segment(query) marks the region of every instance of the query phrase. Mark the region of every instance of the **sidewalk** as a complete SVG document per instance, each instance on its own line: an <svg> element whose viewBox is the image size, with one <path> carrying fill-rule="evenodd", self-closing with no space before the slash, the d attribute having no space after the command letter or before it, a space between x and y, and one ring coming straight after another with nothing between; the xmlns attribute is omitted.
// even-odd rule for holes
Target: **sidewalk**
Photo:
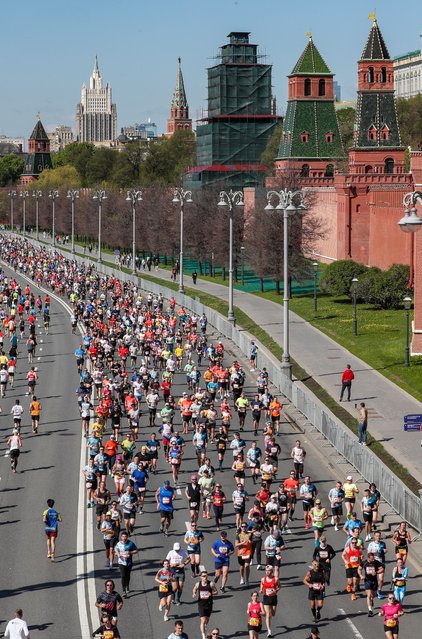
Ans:
<svg viewBox="0 0 422 639"><path fill-rule="evenodd" d="M341 376L346 364L350 364L355 374L350 402L343 401L342 406L356 418L357 412L353 404L364 401L368 409L368 432L381 443L389 453L398 460L422 484L422 463L421 434L417 432L403 432L403 417L407 414L422 414L422 404L406 392L297 315L290 311L290 356L333 397L338 400L341 387ZM239 290L234 288L234 305L243 311L269 334L278 344L282 345L283 337L283 328L282 305ZM196 286L186 279L186 286L213 295L224 301L228 301L228 287L198 278ZM163 280L163 285L170 281L170 272L159 268L156 272L154 268L150 274ZM103 259L113 261L113 256L104 254ZM82 246L75 249L82 254ZM91 257L97 257L94 250ZM58 250L64 247L58 245Z"/></svg>

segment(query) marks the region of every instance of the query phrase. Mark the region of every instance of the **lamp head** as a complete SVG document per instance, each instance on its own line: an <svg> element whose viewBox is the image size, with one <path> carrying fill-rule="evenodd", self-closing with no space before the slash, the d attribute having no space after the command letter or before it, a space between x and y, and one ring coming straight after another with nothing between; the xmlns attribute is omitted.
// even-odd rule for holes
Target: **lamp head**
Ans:
<svg viewBox="0 0 422 639"><path fill-rule="evenodd" d="M188 192L185 200L186 203L193 203L193 202L190 192Z"/></svg>
<svg viewBox="0 0 422 639"><path fill-rule="evenodd" d="M412 302L412 298L409 296L407 296L403 299L404 305L405 310L410 310Z"/></svg>
<svg viewBox="0 0 422 639"><path fill-rule="evenodd" d="M292 215L296 213L297 211L297 207L295 207L291 202L286 208L285 210L288 212L288 215Z"/></svg>
<svg viewBox="0 0 422 639"><path fill-rule="evenodd" d="M274 210L274 206L269 202L268 203L264 208L264 210L268 211L272 211Z"/></svg>
<svg viewBox="0 0 422 639"><path fill-rule="evenodd" d="M315 273L316 271L317 273L319 265L318 262L314 261L312 265Z"/></svg>

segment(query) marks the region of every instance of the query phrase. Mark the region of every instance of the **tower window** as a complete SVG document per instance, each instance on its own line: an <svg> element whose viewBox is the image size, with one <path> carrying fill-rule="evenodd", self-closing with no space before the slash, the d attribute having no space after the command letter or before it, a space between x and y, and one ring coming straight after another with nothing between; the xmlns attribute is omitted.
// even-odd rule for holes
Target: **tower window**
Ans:
<svg viewBox="0 0 422 639"><path fill-rule="evenodd" d="M387 81L387 74L386 67L382 67L381 70L381 83L386 83Z"/></svg>
<svg viewBox="0 0 422 639"><path fill-rule="evenodd" d="M370 165L366 165L365 168L365 174L369 174L372 173L373 169L374 168Z"/></svg>
<svg viewBox="0 0 422 639"><path fill-rule="evenodd" d="M326 92L326 84L325 79L321 79L319 80L318 89L318 95L321 96L325 96Z"/></svg>
<svg viewBox="0 0 422 639"><path fill-rule="evenodd" d="M309 133L307 131L303 131L301 135L302 144L303 143L308 143L309 141Z"/></svg>
<svg viewBox="0 0 422 639"><path fill-rule="evenodd" d="M309 175L309 168L310 168L308 164L303 164L301 168L300 176L303 177L308 177Z"/></svg>
<svg viewBox="0 0 422 639"><path fill-rule="evenodd" d="M371 141L376 140L377 132L376 126L372 125L371 126L368 130L368 140Z"/></svg>
<svg viewBox="0 0 422 639"><path fill-rule="evenodd" d="M304 82L304 95L306 96L310 96L311 94L311 80L308 78L306 78Z"/></svg>
<svg viewBox="0 0 422 639"><path fill-rule="evenodd" d="M374 83L374 69L373 67L369 67L368 70L368 83Z"/></svg>
<svg viewBox="0 0 422 639"><path fill-rule="evenodd" d="M384 173L389 174L395 173L394 172L394 165L395 167L394 159L392 158L386 158L384 164Z"/></svg>
<svg viewBox="0 0 422 639"><path fill-rule="evenodd" d="M327 164L325 170L325 177L333 177L334 175L334 165L332 164Z"/></svg>
<svg viewBox="0 0 422 639"><path fill-rule="evenodd" d="M328 143L332 143L333 141L334 136L333 132L330 131L325 134L326 142Z"/></svg>
<svg viewBox="0 0 422 639"><path fill-rule="evenodd" d="M390 136L390 131L387 125L384 125L381 132L381 136L382 140L389 140Z"/></svg>

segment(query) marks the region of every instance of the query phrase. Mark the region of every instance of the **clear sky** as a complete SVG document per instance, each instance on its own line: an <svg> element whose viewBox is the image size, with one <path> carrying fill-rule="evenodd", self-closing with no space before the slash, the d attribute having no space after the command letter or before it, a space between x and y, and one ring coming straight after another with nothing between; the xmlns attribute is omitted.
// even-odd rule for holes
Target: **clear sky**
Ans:
<svg viewBox="0 0 422 639"><path fill-rule="evenodd" d="M1 94L0 105L0 134L28 137L34 125L38 110L47 131L60 123L75 127L75 108L80 99L81 84L89 81L97 53L103 81L111 84L118 115L118 128L152 118L160 132L164 131L177 70L177 57L181 57L191 117L197 119L206 105L207 89L206 68L214 63L214 58L230 31L251 31L251 42L259 44L261 52L273 66L273 82L279 114L285 111L286 78L307 43L306 32L312 32L314 41L342 87L342 100L354 99L356 90L356 62L360 56L371 25L367 15L376 9L377 18L391 55L395 56L420 47L420 0L381 0L377 2L333 0L186 0L50 0L9 2L2 0L2 33L0 43Z"/></svg>

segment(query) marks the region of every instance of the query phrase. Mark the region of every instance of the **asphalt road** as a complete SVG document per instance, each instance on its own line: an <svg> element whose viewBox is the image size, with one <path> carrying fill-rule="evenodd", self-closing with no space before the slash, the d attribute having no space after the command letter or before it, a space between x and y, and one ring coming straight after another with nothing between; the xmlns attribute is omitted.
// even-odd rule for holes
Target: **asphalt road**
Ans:
<svg viewBox="0 0 422 639"><path fill-rule="evenodd" d="M8 458L0 457L0 532L3 549L2 566L0 573L1 625L12 616L16 607L22 607L34 637L40 634L49 639L61 635L71 638L88 637L85 627L81 633L85 605L91 630L97 618L93 603L95 593L102 589L103 579L113 576L120 591L119 571L104 568L104 554L101 536L92 524L94 515L79 498L80 480L81 440L80 422L75 393L77 377L73 353L79 342L71 333L69 319L62 306L53 301L50 334L42 337L40 360L36 362L40 378L37 390L43 409L39 436L30 435L30 424L27 413L23 421L24 447L19 462L19 474L11 475ZM119 616L119 627L123 639L148 638L163 639L173 630L173 619L165 623L159 610L154 576L161 562L176 540L182 542L188 514L183 494L177 498L175 516L168 539L158 532L159 520L152 494L170 471L161 458L157 476L151 478L144 515L137 515L135 542L140 550L132 575L131 594ZM291 525L292 535L285 535L286 548L281 573L282 586L276 620L272 628L275 635L299 639L307 636L312 621L306 589L302 582L313 552L313 533L304 529L299 504L297 519ZM345 579L342 561L338 556L334 561L331 586L327 590L322 619L319 624L322 639L372 639L383 636L382 621L377 617L367 618L366 599L363 595L354 603L344 591ZM251 568L250 589L240 588L237 561L233 556L228 591L216 598L211 623L218 626L226 639L247 636L246 608L250 593L258 584L263 573ZM326 506L326 495L338 477L343 480L341 464L334 470L311 442L303 440L308 451L306 470L312 477ZM420 593L422 585L421 577L410 564L411 579L405 603L406 616L401 621L400 637L412 639L420 635L418 612L422 610ZM41 515L48 497L53 497L63 517L58 543L57 562L53 564L47 560ZM0 429L4 443L11 430L10 410L15 398L24 396L26 386L24 380L28 367L24 351L19 360L15 386L1 402ZM196 603L192 601L191 592L194 582L188 569L182 606L172 608L172 615L182 618L190 639L200 637ZM289 453L298 433L289 425L284 423L279 441L282 448L279 477L285 477L292 466ZM199 520L205 536L201 562L212 573L213 563L209 549L216 536L212 521ZM196 468L192 447L188 439L181 475L182 485ZM226 495L230 496L234 487L232 472L228 470L232 456L229 450L226 454L226 471L218 476ZM328 525L327 538L340 555L345 536ZM232 542L235 536L233 511L229 502L225 508L225 526ZM176 395L184 389L184 376L178 375L175 387ZM145 440L149 431L143 418L141 422L141 442ZM254 389L252 378L248 376L246 390L250 396ZM216 453L211 445L209 453L216 466ZM252 483L248 478L246 486L253 495ZM27 408L30 400L25 396L22 403ZM387 541L390 559L393 545ZM228 362L238 356L229 353ZM252 440L248 431L244 438ZM392 568L387 566L388 578Z"/></svg>

